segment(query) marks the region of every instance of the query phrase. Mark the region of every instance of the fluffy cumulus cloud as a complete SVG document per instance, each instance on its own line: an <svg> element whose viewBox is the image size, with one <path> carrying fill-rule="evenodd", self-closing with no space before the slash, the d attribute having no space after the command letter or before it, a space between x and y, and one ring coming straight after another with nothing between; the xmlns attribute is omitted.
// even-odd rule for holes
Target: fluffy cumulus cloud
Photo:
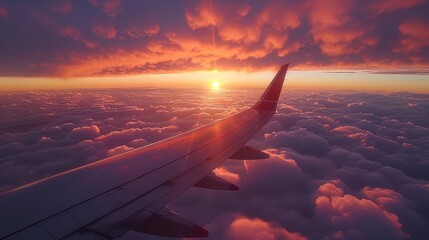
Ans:
<svg viewBox="0 0 429 240"><path fill-rule="evenodd" d="M271 154L267 160L228 160L213 173L239 186L239 191L231 192L192 188L169 204L169 208L209 230L211 239L424 239L429 235L429 177L429 124L428 95L404 93L312 92L293 91L284 94L280 100L278 114L249 142ZM66 170L134 149L224 117L243 108L236 100L241 98L249 107L259 94L259 90L244 90L213 92L202 90L182 90L181 95L172 90L146 89L118 90L82 90L49 92L5 93L0 94L2 104L0 132L0 190L5 190ZM166 239L130 232L121 239ZM389 14L393 10L373 11L378 14Z"/></svg>
<svg viewBox="0 0 429 240"><path fill-rule="evenodd" d="M282 227L274 226L260 219L251 219L244 217L237 216L232 223L231 222L224 239L262 239L273 240L278 239L301 240L307 239L300 234L295 233L291 233Z"/></svg>
<svg viewBox="0 0 429 240"><path fill-rule="evenodd" d="M170 72L219 69L228 70L242 68L255 70L271 68L281 62L293 61L296 68L304 69L325 68L348 68L375 69L381 71L393 71L413 64L415 71L427 70L429 45L427 33L429 1L423 0L366 0L362 1L352 0L309 0L299 1L293 0L247 1L209 0L166 1L112 0L62 1L44 0L36 3L29 1L5 1L0 6L0 34L5 37L0 38L0 76L89 76L134 74L152 72Z"/></svg>
<svg viewBox="0 0 429 240"><path fill-rule="evenodd" d="M187 92L173 103L170 99L175 90L117 90L113 91L103 90L91 90L44 92L0 93L0 100L2 104L0 131L0 170L0 189L3 190L75 167L128 151L172 136L223 117L235 108L234 97L243 97L248 93L244 92L226 99L223 95L204 90L195 90ZM211 94L210 100L203 100L200 95ZM229 107L221 106L223 102L228 102ZM226 173L219 172L223 177ZM32 112L31 116L27 115Z"/></svg>
<svg viewBox="0 0 429 240"><path fill-rule="evenodd" d="M261 161L244 161L242 165L236 161L229 160L215 173L240 185L240 191L233 193L192 189L170 204L170 208L203 225L210 231L210 239L259 239L258 235L271 239L425 239L429 233L426 227L428 223L428 179L425 174L428 158L427 137L428 123L421 120L429 114L426 102L429 96L409 93L385 94L326 92L321 93L296 92L287 94L279 108L279 112L251 143L264 148L271 155L270 159ZM243 231L232 231L242 224L254 227Z"/></svg>

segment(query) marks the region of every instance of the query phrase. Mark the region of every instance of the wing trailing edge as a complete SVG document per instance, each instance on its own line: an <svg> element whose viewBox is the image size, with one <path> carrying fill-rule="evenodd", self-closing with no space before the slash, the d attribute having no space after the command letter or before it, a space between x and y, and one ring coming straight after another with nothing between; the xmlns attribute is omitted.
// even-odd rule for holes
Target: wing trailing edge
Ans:
<svg viewBox="0 0 429 240"><path fill-rule="evenodd" d="M214 175L207 175L194 185L196 187L204 188L208 189L217 190L221 190L238 191L239 187L213 174Z"/></svg>
<svg viewBox="0 0 429 240"><path fill-rule="evenodd" d="M232 155L229 159L240 160L252 160L263 159L267 159L271 156L270 155L258 149L247 146L242 146L237 152Z"/></svg>
<svg viewBox="0 0 429 240"><path fill-rule="evenodd" d="M157 213L153 214L146 219L140 224L132 228L133 231L135 231L154 235L168 237L192 238L203 237L208 237L208 231L200 226L193 223L187 220L173 212L169 211L165 214Z"/></svg>

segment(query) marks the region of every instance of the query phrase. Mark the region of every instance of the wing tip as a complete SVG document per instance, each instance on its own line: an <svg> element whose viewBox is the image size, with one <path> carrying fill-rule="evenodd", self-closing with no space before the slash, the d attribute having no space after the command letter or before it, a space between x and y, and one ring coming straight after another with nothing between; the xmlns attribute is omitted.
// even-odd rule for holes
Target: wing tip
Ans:
<svg viewBox="0 0 429 240"><path fill-rule="evenodd" d="M262 95L258 102L255 104L254 109L271 111L275 111L282 88L285 76L289 67L290 63L285 63L287 64L282 65L273 79Z"/></svg>

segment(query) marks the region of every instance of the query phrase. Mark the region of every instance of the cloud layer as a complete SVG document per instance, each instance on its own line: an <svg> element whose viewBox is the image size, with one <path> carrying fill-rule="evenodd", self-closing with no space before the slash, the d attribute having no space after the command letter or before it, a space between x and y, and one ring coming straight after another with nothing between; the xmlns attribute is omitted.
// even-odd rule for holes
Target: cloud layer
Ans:
<svg viewBox="0 0 429 240"><path fill-rule="evenodd" d="M0 76L96 76L138 74L152 72L172 72L219 69L226 70L246 69L251 70L271 68L285 62L293 62L295 68L303 69L328 68L347 68L384 71L418 71L427 70L429 59L429 37L427 33L429 19L426 13L429 9L429 2L422 0L399 1L385 0L345 1L335 0L323 1L319 0L287 1L273 0L260 2L250 1L205 0L169 1L156 2L152 1L91 0L78 2L67 0L58 1L44 0L36 3L29 1L5 1L0 4L0 36Z"/></svg>
<svg viewBox="0 0 429 240"><path fill-rule="evenodd" d="M240 186L240 192L214 191L192 188L168 206L190 220L202 225L210 231L210 239L405 239L426 239L429 234L427 227L429 223L429 138L428 109L429 95L405 93L382 94L350 92L297 92L283 93L277 114L249 144L271 153L270 159L255 161L228 160L214 173ZM2 105L0 131L0 189L4 191L13 187L160 140L224 117L252 105L260 93L256 90L221 91L191 90L134 89L130 90L100 90L12 93L0 93ZM142 238L141 234L129 233L123 239ZM164 239L145 235L149 239Z"/></svg>

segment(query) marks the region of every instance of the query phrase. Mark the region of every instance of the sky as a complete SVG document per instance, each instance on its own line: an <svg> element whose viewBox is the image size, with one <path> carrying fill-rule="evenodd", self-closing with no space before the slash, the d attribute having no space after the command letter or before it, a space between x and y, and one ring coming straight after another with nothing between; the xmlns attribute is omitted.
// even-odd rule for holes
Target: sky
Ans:
<svg viewBox="0 0 429 240"><path fill-rule="evenodd" d="M212 81L219 81L224 88L247 87L264 87L280 65L290 62L289 88L334 89L368 91L391 91L429 92L429 15L429 2L425 0L282 0L257 1L201 0L167 1L113 0L96 0L80 1L62 0L22 1L0 0L0 86L2 91L74 88L131 87L208 87Z"/></svg>
<svg viewBox="0 0 429 240"><path fill-rule="evenodd" d="M208 240L230 240L253 239L283 240L356 239L376 240L381 239L409 239L426 240L429 235L429 129L429 95L409 93L371 93L340 91L282 91L276 115L247 144L270 153L270 158L263 160L228 160L214 170L215 174L239 186L241 190L233 192L208 190L193 187L169 204L169 208L189 220L206 228L210 234ZM262 89L179 89L99 89L20 92L0 92L0 192L61 172L161 140L226 117L252 106L262 93ZM149 239L154 240L172 240L129 231L121 240Z"/></svg>

